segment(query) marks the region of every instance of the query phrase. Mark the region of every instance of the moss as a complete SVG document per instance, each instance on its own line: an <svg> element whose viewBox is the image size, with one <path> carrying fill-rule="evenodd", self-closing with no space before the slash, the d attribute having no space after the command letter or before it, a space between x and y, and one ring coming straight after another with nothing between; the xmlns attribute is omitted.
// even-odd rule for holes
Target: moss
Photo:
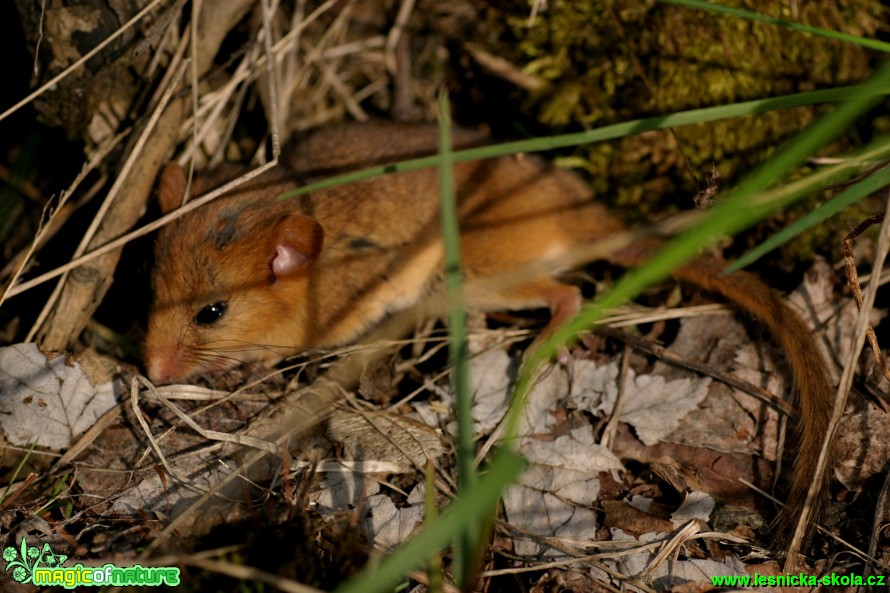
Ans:
<svg viewBox="0 0 890 593"><path fill-rule="evenodd" d="M878 58L860 47L760 23L654 2L552 0L530 27L527 4L489 6L484 37L497 40L495 52L551 84L548 91L531 97L517 92L515 98L521 112L551 132L596 127L641 117L856 83L868 75ZM703 177L716 165L723 188L752 169L817 117L824 107L816 106L679 128L672 132L649 133L578 149L595 188L606 200L625 210L629 219L646 219L689 207ZM820 27L870 37L887 31L888 8L878 0L838 3L832 0L795 3L797 15L785 1L746 0L727 4ZM800 240L790 251L808 257L802 246L819 247L825 236L844 232L830 227ZM863 126L857 143L868 139L868 126ZM873 128L887 129L886 115ZM838 142L833 150L849 146L850 142Z"/></svg>

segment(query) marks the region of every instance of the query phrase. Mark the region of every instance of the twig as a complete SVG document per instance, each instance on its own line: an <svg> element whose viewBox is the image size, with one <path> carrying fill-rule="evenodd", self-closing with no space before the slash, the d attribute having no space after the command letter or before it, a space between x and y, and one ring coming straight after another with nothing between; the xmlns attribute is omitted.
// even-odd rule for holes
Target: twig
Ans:
<svg viewBox="0 0 890 593"><path fill-rule="evenodd" d="M843 239L843 249L845 270L854 299L858 309L862 310L862 294L855 263L855 258L852 245L854 240L874 224L878 224L884 220L884 213L863 221L850 233ZM878 343L873 327L869 324L867 332L867 338L872 350L874 358L879 369L886 379L890 382L890 371L887 367L885 360Z"/></svg>
<svg viewBox="0 0 890 593"><path fill-rule="evenodd" d="M831 419L820 453L817 472L813 475L810 487L788 550L785 566L786 572L793 572L804 536L806 532L814 504L823 480L833 441L833 437L841 420L856 369L856 362L864 346L869 326L869 318L879 283L871 283L867 288L863 298L863 303L858 316L853 342L845 364L837 392ZM883 268L890 243L890 218L885 218L882 225L875 259L871 273L877 278ZM890 192L888 192L888 199L885 211L890 209Z"/></svg>
<svg viewBox="0 0 890 593"><path fill-rule="evenodd" d="M658 357L672 364L683 367L713 378L732 387L750 395L785 414L791 416L795 414L795 410L791 405L764 389L732 374L720 371L704 363L681 356L664 347L624 331L603 326L599 326L595 331L599 334L619 339L638 350Z"/></svg>
<svg viewBox="0 0 890 593"><path fill-rule="evenodd" d="M112 186L80 242L74 253L75 260L86 251L93 239L133 168L135 167L143 148L150 137L155 131L156 124L161 117L185 69L181 68L179 72L165 91L157 109L153 113L132 149L115 182ZM29 333L26 341L32 341L38 329L46 320L61 294L67 278L66 270ZM10 296L17 293L15 289L9 291Z"/></svg>
<svg viewBox="0 0 890 593"><path fill-rule="evenodd" d="M39 72L38 61L39 63L40 48L44 35L44 20L46 9L46 0L42 0L41 3L40 15L38 25L38 37L35 45L33 66L32 69L33 76L38 76Z"/></svg>
<svg viewBox="0 0 890 593"><path fill-rule="evenodd" d="M402 0L396 18L395 22L390 31L386 41L385 50L385 61L386 67L390 74L395 74L397 70L397 64L395 52L409 18L413 10L415 4L415 0Z"/></svg>
<svg viewBox="0 0 890 593"><path fill-rule="evenodd" d="M64 79L137 23L159 4L165 0L154 0L122 26L75 62L27 96L0 114L0 122L41 95Z"/></svg>
<svg viewBox="0 0 890 593"><path fill-rule="evenodd" d="M262 18L265 55L269 57L266 66L266 71L269 82L269 93L272 145L273 159L277 160L281 154L280 143L279 97L278 71L274 59L272 43L271 16L271 9L269 5L269 0L262 0Z"/></svg>
<svg viewBox="0 0 890 593"><path fill-rule="evenodd" d="M612 443L617 431L626 398L627 384L627 380L631 350L631 346L626 343L622 355L618 381L618 392L612 412L600 442L601 446L611 450Z"/></svg>
<svg viewBox="0 0 890 593"><path fill-rule="evenodd" d="M248 172L240 177L205 195L199 199L193 200L184 206L136 230L126 234L80 257L74 259L66 264L12 288L7 292L9 297L17 295L69 271L104 254L114 250L136 238L143 236L196 209L241 185L251 179L276 166L277 162L273 161Z"/></svg>

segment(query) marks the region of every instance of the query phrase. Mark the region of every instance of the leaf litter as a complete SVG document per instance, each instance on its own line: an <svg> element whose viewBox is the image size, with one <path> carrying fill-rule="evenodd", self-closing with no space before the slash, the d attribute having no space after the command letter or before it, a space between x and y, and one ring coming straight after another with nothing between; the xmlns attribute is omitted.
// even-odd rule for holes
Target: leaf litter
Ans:
<svg viewBox="0 0 890 593"><path fill-rule="evenodd" d="M777 414L752 397L714 381L637 357L626 376L619 378L619 364L576 359L569 368L555 367L535 391L526 414L520 449L532 463L531 469L504 498L507 524L516 527L513 552L533 560L553 554L578 554L603 537L601 494L622 499L641 512L668 521L676 528L709 519L713 501L696 491L686 492L669 513L648 497L634 492L659 493L629 462L640 459L670 461L693 449L775 459ZM293 463L294 481L314 479L298 473L307 466L326 468L310 499L319 509L332 514L345 507L362 516L373 542L388 548L412 533L419 519L423 488L421 483L396 484L399 473L418 465L417 451L404 455L392 453L400 449L367 442L341 444L342 451L333 451L311 440L313 453L322 449L335 462L342 457L363 459L357 467L301 461ZM113 505L91 507L100 520L107 509L132 517L173 517L198 494L158 475L130 411L123 422L104 431L95 445L77 464L81 494L88 499L114 500ZM94 392L78 373L25 349L6 354L19 359L0 390L4 399L10 398L6 386L21 383L34 394L22 399L25 417L0 424L8 441L26 444L22 428L37 426L55 435L39 445L63 450L104 409L117 404L119 387L109 399L104 384ZM768 346L749 337L739 323L714 323L714 318L684 320L671 348L720 366L720 352L729 353L732 372L777 394L785 391ZM656 553L642 544L661 541L655 534L630 536L619 526L609 526L614 545L624 540L642 551L604 561L624 575L645 575L654 588L669 588L678 582L665 575L703 582L711 574L744 574L745 566L730 554L721 563L707 558L660 562L652 569ZM219 463L227 458L178 425L174 417L152 404L152 427L179 476L208 490L227 470ZM504 416L518 359L497 348L480 355L473 371L477 404L474 415L480 439L490 436ZM849 350L850 304L838 312L828 270L808 275L809 296L792 295L805 314L817 309L831 353ZM432 429L425 435L447 441L445 433L434 430L451 422L446 385L432 383L427 387L437 395L446 394L441 400L413 401L396 413L410 410L413 420L401 424L395 419L386 433L405 432L412 441L423 432L414 425L424 423ZM840 466L855 471L862 451L870 451L886 419L869 403L848 420L850 449ZM261 413L269 401L230 401L200 412L201 424L236 433ZM598 444L602 422L614 407L621 381L625 386L620 420L628 426L611 450ZM330 118L340 107L319 89L307 89L312 77L303 75L295 86L303 95L313 91L333 104L313 113L301 112L297 129ZM323 83L345 93L350 73L328 69ZM372 433L380 429L364 424L354 433ZM421 446L435 460L444 451ZM383 62L375 54L369 63L381 71ZM684 462L709 470L711 463L695 464L688 455ZM366 88L387 90L375 80ZM233 127L220 120L217 132ZM262 485L273 494L279 483ZM450 494L449 483L439 485L444 494ZM300 109L312 109L307 102L297 102ZM321 52L310 53L310 64ZM607 582L611 573L600 572Z"/></svg>
<svg viewBox="0 0 890 593"><path fill-rule="evenodd" d="M664 451L707 450L774 459L776 413L751 396L667 364L635 358L622 381L618 362L605 357L574 357L568 365L554 365L535 387L523 415L518 448L531 465L503 497L504 526L513 534L511 553L524 558L561 558L584 553L607 532L613 546L630 546L614 558L602 558L604 565L631 578L642 577L658 590L709 574L742 574L745 566L732 554L718 561L703 557L652 564L670 532L642 532L668 520L675 530L712 521L715 499L700 491L681 492L683 502L670 512L647 496L627 492L629 475L624 458L629 441L642 450ZM371 543L385 549L398 545L418 529L424 517L424 483L408 479L403 491L397 475L409 475L426 461L442 457L444 437L435 427L451 424L450 397L446 382L433 400L409 402L411 420L385 412L359 413L338 417L327 434L343 442L344 459L356 459L352 466L330 457L308 500L322 516L334 516L344 508L356 513ZM109 429L97 450L82 459L84 466L119 468L118 479L98 479L85 472L81 482L85 493L109 500L108 512L121 516L147 512L163 517L173 517L228 473L220 451L177 429L162 442L178 475L191 486L185 489L151 471L125 487L123 456L144 458L144 437ZM743 324L730 316L684 319L670 348L717 365L728 364L733 372L758 385L781 392L781 382L771 347L752 342ZM89 389L67 400L71 388L89 384L57 358L50 362L27 346L0 352L23 362L3 365L5 381L17 381L45 397L55 385L55 402L67 402L64 413L76 418L101 413L82 403L83 411L73 412L72 402L104 402L104 409L118 402L112 397L89 396ZM483 440L495 432L507 411L519 358L498 347L489 347L471 358L477 436ZM268 392L258 399L233 400L208 415L205 424L236 428L267 406ZM619 397L623 399L620 421L627 426L614 449L598 443L603 421L611 414ZM612 504L614 483L627 493L627 503L642 515L635 517ZM848 340L839 321L835 335ZM173 417L155 426L174 426ZM120 440L139 444L120 449ZM76 423L62 433L77 434ZM378 441L368 436L380 433L388 437ZM47 423L44 415L28 421Z"/></svg>

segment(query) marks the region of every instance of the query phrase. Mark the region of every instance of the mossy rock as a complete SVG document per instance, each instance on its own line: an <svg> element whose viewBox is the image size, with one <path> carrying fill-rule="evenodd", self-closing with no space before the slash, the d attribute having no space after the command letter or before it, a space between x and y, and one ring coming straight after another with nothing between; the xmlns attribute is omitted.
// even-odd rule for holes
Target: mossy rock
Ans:
<svg viewBox="0 0 890 593"><path fill-rule="evenodd" d="M530 26L528 4L490 5L481 19L481 37L493 41L492 51L550 84L535 96L516 90L512 101L519 109L512 116L553 133L601 126L648 116L858 83L872 71L880 56L861 47L779 27L688 8L653 2L551 0ZM719 171L719 186L723 189L760 163L826 109L823 105L791 109L644 134L580 148L570 160L577 166L579 155L595 189L611 204L624 210L629 221L644 221L693 206L693 198L713 167ZM864 0L842 6L827 0L799 3L760 0L726 3L759 13L870 38L887 31L888 8L879 0ZM836 255L835 244L824 237L841 237L849 230L846 219L838 229L830 225L788 247L786 255L810 257L813 248ZM870 136L889 129L886 116L863 125L864 134L851 134L823 152L831 154L868 140ZM825 197L820 195L781 216L789 223Z"/></svg>

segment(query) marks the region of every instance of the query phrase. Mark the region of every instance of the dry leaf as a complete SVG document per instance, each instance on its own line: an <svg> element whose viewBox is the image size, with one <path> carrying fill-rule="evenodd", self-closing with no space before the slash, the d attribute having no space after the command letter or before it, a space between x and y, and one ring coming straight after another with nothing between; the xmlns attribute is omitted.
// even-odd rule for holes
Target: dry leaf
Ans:
<svg viewBox="0 0 890 593"><path fill-rule="evenodd" d="M627 533L640 535L642 534L671 532L675 526L669 521L640 509L624 501L603 501L603 508L605 512L604 525L611 528L618 528Z"/></svg>
<svg viewBox="0 0 890 593"><path fill-rule="evenodd" d="M392 548L406 541L413 533L424 517L424 488L422 484L414 488L408 496L408 506L397 508L388 494L379 494L367 498L366 503L370 511L370 516L365 523L368 534L374 544L387 548Z"/></svg>
<svg viewBox="0 0 890 593"><path fill-rule="evenodd" d="M676 561L669 560L661 564L648 575L648 584L657 591L663 591L670 590L674 587L696 582L711 583L710 576L720 576L743 575L747 572L741 560L735 556L728 556L722 563L707 559L695 559ZM624 575L633 576L638 576L648 569L654 557L653 553L641 551L637 553L623 556L615 560L607 560L603 563ZM633 591L641 590L629 584L626 589Z"/></svg>
<svg viewBox="0 0 890 593"><path fill-rule="evenodd" d="M591 428L580 428L548 442L528 437L521 439L520 451L532 464L504 494L504 507L509 523L538 535L566 538L582 542L593 538L598 525L595 512L591 508L599 492L598 472L624 469L621 462L608 450L594 443ZM521 555L540 553L534 541L515 540L515 551Z"/></svg>
<svg viewBox="0 0 890 593"><path fill-rule="evenodd" d="M678 427L665 439L674 443L694 447L704 447L727 453L757 453L770 460L775 459L778 414L759 400L718 381L711 381L707 397L700 407L681 420ZM783 394L785 387L778 362L781 356L772 345L755 341L738 319L728 316L701 316L683 320L671 350L688 358L709 364L720 370L729 371L740 378L777 394ZM689 371L672 369L670 376L693 376Z"/></svg>
<svg viewBox="0 0 890 593"><path fill-rule="evenodd" d="M830 264L823 258L817 258L810 269L805 275L802 283L788 298L789 304L798 311L809 327L824 326L824 339L819 342L824 346L826 341L831 353L829 360L845 360L848 356L852 344L858 311L852 298L838 299L835 293L835 273ZM872 308L870 323L876 327L886 314L886 310Z"/></svg>
<svg viewBox="0 0 890 593"><path fill-rule="evenodd" d="M441 434L427 425L393 413L378 412L361 414L348 410L336 410L331 416L328 422L329 432L334 439L342 443L352 458L366 460L380 460L405 464L408 472L412 464L417 468L424 468L429 461L435 461L445 452Z"/></svg>
<svg viewBox="0 0 890 593"><path fill-rule="evenodd" d="M511 392L516 369L516 364L502 348L494 348L473 357L471 361L470 372L471 391L474 396L474 403L472 413L475 424L476 434L488 434L494 429L504 416L509 405Z"/></svg>
<svg viewBox="0 0 890 593"><path fill-rule="evenodd" d="M63 355L49 360L32 342L0 348L0 424L9 442L14 445L26 446L38 440L40 447L62 450L70 446L74 439L89 428L99 417L118 403L120 387L117 381L110 381L96 387L91 384L77 362L70 366Z"/></svg>
<svg viewBox="0 0 890 593"><path fill-rule="evenodd" d="M623 407L620 419L632 426L642 442L648 446L660 442L678 427L682 419L690 412L697 409L702 400L706 397L711 380L707 378L667 380L661 376L650 374L637 376L632 369L628 369ZM615 404L615 399L607 396L596 409L610 414Z"/></svg>
<svg viewBox="0 0 890 593"><path fill-rule="evenodd" d="M855 491L861 489L865 482L875 475L885 472L887 460L890 455L890 420L886 413L868 404L865 409L847 415L842 419L838 429L835 444L835 450L838 457L835 474L846 488Z"/></svg>
<svg viewBox="0 0 890 593"><path fill-rule="evenodd" d="M688 494L679 508L672 514L671 519L674 526L678 528L685 524L691 520L696 519L706 523L710 522L710 517L715 505L715 500L705 492L697 491Z"/></svg>

